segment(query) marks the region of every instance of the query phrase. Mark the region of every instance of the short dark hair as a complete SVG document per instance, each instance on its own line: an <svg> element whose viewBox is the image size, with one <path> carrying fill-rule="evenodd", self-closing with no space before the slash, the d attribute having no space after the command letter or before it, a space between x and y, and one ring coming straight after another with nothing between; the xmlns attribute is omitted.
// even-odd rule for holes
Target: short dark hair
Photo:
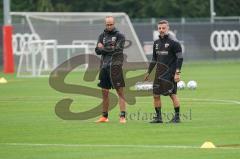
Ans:
<svg viewBox="0 0 240 159"><path fill-rule="evenodd" d="M165 24L169 25L169 22L166 20L162 20L157 23L159 24Z"/></svg>

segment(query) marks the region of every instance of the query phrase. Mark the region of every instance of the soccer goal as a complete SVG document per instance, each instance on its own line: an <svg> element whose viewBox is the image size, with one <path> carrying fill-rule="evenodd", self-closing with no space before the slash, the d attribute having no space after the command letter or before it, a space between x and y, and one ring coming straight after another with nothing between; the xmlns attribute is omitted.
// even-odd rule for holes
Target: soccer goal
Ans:
<svg viewBox="0 0 240 159"><path fill-rule="evenodd" d="M82 13L38 12L11 12L12 24L14 28L14 46L15 62L18 67L18 76L28 76L33 77L47 75L56 67L68 59L76 55L83 54L95 54L94 49L96 45L98 36L104 29L104 18L110 15L115 17L116 23L116 28L126 35L126 40L131 41L131 46L126 48L124 51L127 57L126 61L131 62L146 62L147 60L142 47L130 20L127 14L123 13L108 13L86 12ZM87 65L89 61L86 61L86 65L81 67L86 69Z"/></svg>

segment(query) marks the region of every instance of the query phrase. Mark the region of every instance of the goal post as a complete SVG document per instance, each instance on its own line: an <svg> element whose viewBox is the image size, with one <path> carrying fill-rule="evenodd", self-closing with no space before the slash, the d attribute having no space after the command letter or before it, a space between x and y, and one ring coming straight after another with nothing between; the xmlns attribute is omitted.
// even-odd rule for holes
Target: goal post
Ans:
<svg viewBox="0 0 240 159"><path fill-rule="evenodd" d="M2 36L3 42L3 72L6 73L14 73L14 62L12 46L12 36L13 28L11 24L10 9L10 2L9 0L5 0L3 1L4 7L4 26L2 27L3 37Z"/></svg>
<svg viewBox="0 0 240 159"><path fill-rule="evenodd" d="M14 27L14 35L19 34L33 34L38 35L39 39L36 40L55 40L57 44L53 46L56 50L53 49L49 51L45 49L45 48L37 49L39 51L34 53L33 54L37 54L34 62L36 65L33 71L32 71L30 67L31 72L41 72L33 75L38 76L46 72L48 75L52 69L56 66L52 65L53 61L59 65L63 62L72 57L79 54L95 54L94 51L95 46L98 36L102 33L105 28L104 23L105 17L110 15L114 17L116 22L116 28L125 35L127 41L131 41L131 46L124 49L124 53L126 56L126 62L147 62L146 56L128 15L125 13L96 12L86 12L82 13L62 12L11 12L12 23ZM43 55L40 50L45 50L46 55L44 57L44 63L49 67L44 67L44 71L40 64ZM29 66L31 66L33 58L28 58L28 62L31 62L31 65L27 64L27 60L22 63L21 67L24 68L23 63ZM23 43L28 43L27 47L31 45L28 44L32 43L31 38L27 41L22 37ZM18 69L19 75L30 69ZM29 52L30 48L23 48L27 50L22 52L23 54ZM19 48L17 41L15 48ZM16 56L23 56L18 54L15 53ZM52 55L54 51L56 54ZM32 54L31 52L28 55Z"/></svg>

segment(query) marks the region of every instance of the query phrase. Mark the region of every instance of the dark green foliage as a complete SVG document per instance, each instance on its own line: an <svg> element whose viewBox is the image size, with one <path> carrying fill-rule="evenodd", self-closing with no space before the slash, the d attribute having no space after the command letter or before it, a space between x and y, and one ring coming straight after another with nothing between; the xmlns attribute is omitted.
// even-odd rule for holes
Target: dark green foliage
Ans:
<svg viewBox="0 0 240 159"><path fill-rule="evenodd" d="M173 18L188 17L192 18L195 17L209 17L210 13L210 4L210 0L159 0L155 1L143 0L123 0L119 1L113 0L54 0L27 0L23 1L19 0L11 0L11 11L44 11L67 12L125 12L132 18L140 18L163 17L169 17ZM240 1L232 0L224 1L226 0L215 0L215 10L218 16L240 16ZM2 7L2 0L0 4ZM0 10L2 10L1 6Z"/></svg>

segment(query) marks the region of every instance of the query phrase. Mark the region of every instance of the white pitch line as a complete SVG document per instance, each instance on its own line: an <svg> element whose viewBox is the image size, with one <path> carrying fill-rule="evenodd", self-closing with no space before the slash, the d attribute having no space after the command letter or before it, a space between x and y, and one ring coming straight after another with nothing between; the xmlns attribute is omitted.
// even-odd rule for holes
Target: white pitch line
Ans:
<svg viewBox="0 0 240 159"><path fill-rule="evenodd" d="M195 98L180 98L183 99L191 100L198 101L206 101L217 102L232 103L236 104L240 104L240 101L232 100L228 100L222 99L224 100L216 99L209 99L205 98L207 99Z"/></svg>
<svg viewBox="0 0 240 159"><path fill-rule="evenodd" d="M199 146L195 146L179 145L120 145L102 144L51 144L33 143L0 143L0 145L13 146L22 146L43 147L106 147L123 148L148 148L152 149L153 148L157 149L161 148L172 149L200 149L200 147ZM217 147L214 149L240 149L240 147Z"/></svg>
<svg viewBox="0 0 240 159"><path fill-rule="evenodd" d="M185 100L200 101L218 102L222 104L226 103L230 103L240 105L240 101L235 100L215 99L209 99L205 98L207 99L195 98L181 98L179 99ZM14 99L16 100L10 99L6 99L8 100L4 100L0 102L12 102L27 101L23 99L18 100L20 99ZM28 100L27 102L39 102L41 100L36 100L34 101L34 99L29 100L31 101ZM87 104L91 103L95 103L97 102L87 101L82 102L84 101L80 102L82 103L86 103ZM148 103L150 102L142 101L137 101L137 103ZM50 101L46 102L47 103L55 102L58 100L51 100L53 101L48 102ZM70 96L69 98L71 98Z"/></svg>

